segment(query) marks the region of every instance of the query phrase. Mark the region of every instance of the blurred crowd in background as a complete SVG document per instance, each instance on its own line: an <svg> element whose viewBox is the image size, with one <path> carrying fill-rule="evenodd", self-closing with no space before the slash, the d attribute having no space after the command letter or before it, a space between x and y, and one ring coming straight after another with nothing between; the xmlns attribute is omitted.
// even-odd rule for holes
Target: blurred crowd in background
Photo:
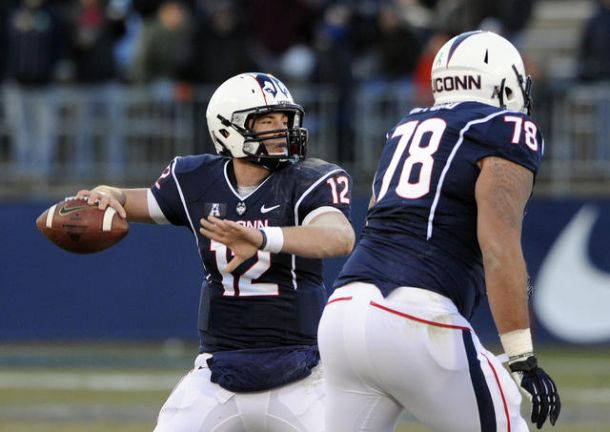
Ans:
<svg viewBox="0 0 610 432"><path fill-rule="evenodd" d="M169 82L171 98L178 101L193 100L195 90L206 84L213 88L229 77L245 71L260 71L274 74L291 86L331 85L338 96L338 139L341 159L351 150L353 131L343 125L350 121L350 96L356 87L380 88L389 85L406 85L414 95L415 103L423 105L431 102L429 75L434 54L443 43L456 34L478 28L494 31L506 37L520 49L535 6L534 0L125 0L1 0L0 5L0 90L0 116L5 118L4 142L11 146L4 158L28 177L47 178L51 170L57 129L56 90L64 85L82 89L76 99L91 102L105 100L108 123L118 126L121 115L115 108L116 85L149 87ZM593 12L583 25L571 79L589 83L610 80L610 0L586 0ZM91 160L91 146L82 132L90 129L96 113L81 108L75 134L77 160ZM124 150L118 133L105 137L109 160L122 161ZM526 67L533 76L538 90L544 87L545 65L525 56ZM90 171L88 164L76 164L81 174ZM119 162L109 166L119 173L123 169Z"/></svg>
<svg viewBox="0 0 610 432"><path fill-rule="evenodd" d="M0 3L0 78L24 85L41 86L54 82L99 83L114 81L140 83L167 80L191 83L218 83L239 72L259 70L276 74L286 81L335 83L348 88L353 81L376 81L411 80L427 85L431 58L439 46L450 37L460 32L478 28L493 30L503 35L519 46L521 33L531 16L534 0L327 0L5 0ZM598 0L599 7L582 34L579 68L575 73L583 80L610 79L610 0Z"/></svg>

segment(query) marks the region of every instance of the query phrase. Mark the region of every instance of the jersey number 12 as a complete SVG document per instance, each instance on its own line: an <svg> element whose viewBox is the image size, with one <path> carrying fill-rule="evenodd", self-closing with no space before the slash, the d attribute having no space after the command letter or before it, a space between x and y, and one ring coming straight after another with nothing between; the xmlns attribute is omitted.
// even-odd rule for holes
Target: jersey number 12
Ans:
<svg viewBox="0 0 610 432"><path fill-rule="evenodd" d="M210 246L210 250L214 252L216 257L216 262L218 270L222 276L222 282L225 296L258 296L279 295L279 285L272 283L253 282L269 269L271 265L271 252L257 251L257 261L245 272L239 276L233 276L233 274L224 271L228 263L227 256L228 248L223 244L211 239Z"/></svg>

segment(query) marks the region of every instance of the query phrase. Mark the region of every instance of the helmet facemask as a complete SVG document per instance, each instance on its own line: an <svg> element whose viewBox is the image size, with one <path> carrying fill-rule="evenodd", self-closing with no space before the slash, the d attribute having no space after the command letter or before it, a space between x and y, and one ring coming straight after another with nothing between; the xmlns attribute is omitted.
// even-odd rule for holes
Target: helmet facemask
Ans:
<svg viewBox="0 0 610 432"><path fill-rule="evenodd" d="M242 151L246 155L243 159L271 170L275 170L304 159L306 155L308 134L306 129L302 127L303 111L298 105L275 105L233 112L231 121L218 114L218 118L224 126L232 128L243 137L243 146ZM288 119L288 127L258 132L252 130L255 119L263 115L278 112L285 114ZM270 141L282 140L285 144L284 151L280 153L270 153L266 144ZM223 155L232 156L227 148Z"/></svg>
<svg viewBox="0 0 610 432"><path fill-rule="evenodd" d="M532 87L532 80L530 74L525 78L520 74L516 66L512 64L512 69L516 76L517 82L523 98L523 107L522 112L529 116L531 113L533 106L533 100L531 95ZM513 90L506 86L506 78L504 78L496 92L499 100L499 106L503 109L507 109L506 96L511 97Z"/></svg>

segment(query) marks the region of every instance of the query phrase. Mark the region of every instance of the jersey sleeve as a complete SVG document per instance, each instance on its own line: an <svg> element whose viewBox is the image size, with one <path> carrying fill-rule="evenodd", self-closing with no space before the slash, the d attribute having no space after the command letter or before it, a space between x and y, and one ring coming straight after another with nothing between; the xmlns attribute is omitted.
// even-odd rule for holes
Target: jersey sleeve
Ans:
<svg viewBox="0 0 610 432"><path fill-rule="evenodd" d="M544 149L544 141L542 135L537 126L529 117L524 114L515 112L504 112L486 123L476 126L469 131L469 136L475 144L476 153L475 157L477 161L489 156L496 156L509 160L526 168L536 174L539 168Z"/></svg>
<svg viewBox="0 0 610 432"><path fill-rule="evenodd" d="M150 189L158 205L166 219L173 225L189 226L189 222L182 201L174 173L181 158L174 158L164 170Z"/></svg>
<svg viewBox="0 0 610 432"><path fill-rule="evenodd" d="M300 199L302 199L299 209L299 225L307 225L317 215L332 211L338 211L344 214L349 221L351 216L352 186L352 178L343 170L338 168L323 175L306 190Z"/></svg>

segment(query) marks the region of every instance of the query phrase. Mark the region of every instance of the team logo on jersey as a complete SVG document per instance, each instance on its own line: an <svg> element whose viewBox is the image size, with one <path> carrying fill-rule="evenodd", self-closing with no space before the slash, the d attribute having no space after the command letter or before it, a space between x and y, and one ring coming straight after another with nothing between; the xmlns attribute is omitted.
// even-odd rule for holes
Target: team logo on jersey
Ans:
<svg viewBox="0 0 610 432"><path fill-rule="evenodd" d="M204 213L206 217L213 216L219 218L224 218L227 213L227 203L204 203Z"/></svg>
<svg viewBox="0 0 610 432"><path fill-rule="evenodd" d="M270 94L277 98L277 93L280 92L287 98L289 98L289 92L287 88L276 78L272 76L264 74L256 75L256 79L261 87L262 91Z"/></svg>
<svg viewBox="0 0 610 432"><path fill-rule="evenodd" d="M247 210L246 206L244 202L239 202L236 207L236 211L239 216L243 215L246 211Z"/></svg>

